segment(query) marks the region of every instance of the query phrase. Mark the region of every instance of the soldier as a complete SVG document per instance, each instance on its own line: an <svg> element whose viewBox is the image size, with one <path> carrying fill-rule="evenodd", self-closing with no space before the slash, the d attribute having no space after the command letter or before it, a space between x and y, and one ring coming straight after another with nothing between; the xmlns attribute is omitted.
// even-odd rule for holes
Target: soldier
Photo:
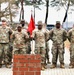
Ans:
<svg viewBox="0 0 74 75"><path fill-rule="evenodd" d="M73 28L68 31L68 40L69 40L71 44L70 45L70 62L69 66L70 68L74 68L74 26L73 24Z"/></svg>
<svg viewBox="0 0 74 75"><path fill-rule="evenodd" d="M25 31L23 34L22 30L22 26L20 24L17 28L17 31L14 31L13 36L12 34L13 40L13 54L26 54L26 47L25 42L28 38L28 35Z"/></svg>
<svg viewBox="0 0 74 75"><path fill-rule="evenodd" d="M31 39L30 41L30 36L29 32L27 32L28 26L28 23L24 21L26 20L22 19L20 23L22 26L22 32L26 32L28 33L29 37L29 40L26 42L27 54L30 54L31 50L31 45L30 43Z"/></svg>
<svg viewBox="0 0 74 75"><path fill-rule="evenodd" d="M46 54L45 47L45 43L47 35L46 37L46 31L42 29L42 24L43 26L42 21L39 21L38 24L38 28L34 30L33 29L32 37L35 41L35 54L41 54L42 61L41 64L41 70L45 70L46 66L45 68L45 52Z"/></svg>
<svg viewBox="0 0 74 75"><path fill-rule="evenodd" d="M59 55L60 67L61 68L65 68L64 65L64 41L66 40L67 36L67 32L63 29L60 27L60 22L58 20L56 23L56 27L51 30L50 31L50 40L51 38L53 42L52 51L52 57L53 55L52 60L52 66L49 68L55 68L57 64L58 55Z"/></svg>
<svg viewBox="0 0 74 75"><path fill-rule="evenodd" d="M7 23L5 18L3 18L2 21L2 26L0 26L0 69L2 66L2 61L3 61L7 69L8 68L10 67L9 63L8 59L9 60L8 54L9 50L9 38L12 33L12 29L11 31L10 27L7 26Z"/></svg>

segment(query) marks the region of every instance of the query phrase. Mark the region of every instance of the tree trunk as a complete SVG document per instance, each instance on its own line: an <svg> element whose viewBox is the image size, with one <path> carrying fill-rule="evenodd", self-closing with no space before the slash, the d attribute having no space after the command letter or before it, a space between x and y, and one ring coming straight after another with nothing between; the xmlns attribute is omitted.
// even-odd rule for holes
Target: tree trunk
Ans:
<svg viewBox="0 0 74 75"><path fill-rule="evenodd" d="M24 0L21 0L21 6L20 17L20 21L22 17L23 20L24 18L24 11L23 4Z"/></svg>
<svg viewBox="0 0 74 75"><path fill-rule="evenodd" d="M0 15L1 13L1 2L0 4ZM0 22L1 20L1 15L0 17Z"/></svg>
<svg viewBox="0 0 74 75"><path fill-rule="evenodd" d="M69 0L67 6L67 7L64 18L62 24L63 25L66 20L68 16L68 13L70 4L70 0Z"/></svg>
<svg viewBox="0 0 74 75"><path fill-rule="evenodd" d="M11 8L10 4L10 0L9 3L9 10L10 18L11 24L13 22L12 17Z"/></svg>
<svg viewBox="0 0 74 75"><path fill-rule="evenodd" d="M47 24L48 15L49 7L49 0L46 0L46 13L45 24Z"/></svg>

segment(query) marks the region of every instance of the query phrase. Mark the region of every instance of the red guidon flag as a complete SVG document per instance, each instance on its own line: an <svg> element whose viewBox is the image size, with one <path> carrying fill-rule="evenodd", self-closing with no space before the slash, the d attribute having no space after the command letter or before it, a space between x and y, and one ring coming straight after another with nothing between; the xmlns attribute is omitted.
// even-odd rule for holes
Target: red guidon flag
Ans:
<svg viewBox="0 0 74 75"><path fill-rule="evenodd" d="M31 36L32 34L32 32L35 28L35 23L32 15L31 13L31 17L30 22L28 26L28 31L30 34Z"/></svg>

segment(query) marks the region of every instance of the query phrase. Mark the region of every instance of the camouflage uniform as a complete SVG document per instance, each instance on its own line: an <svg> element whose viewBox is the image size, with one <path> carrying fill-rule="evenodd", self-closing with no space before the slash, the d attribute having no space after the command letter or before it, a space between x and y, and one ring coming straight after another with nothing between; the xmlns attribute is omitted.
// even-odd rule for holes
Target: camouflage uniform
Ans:
<svg viewBox="0 0 74 75"><path fill-rule="evenodd" d="M13 44L12 39L10 39L9 46L8 56L9 58L9 63L12 64L12 56L13 48Z"/></svg>
<svg viewBox="0 0 74 75"><path fill-rule="evenodd" d="M35 43L35 53L37 54L41 54L42 60L41 64L42 63L45 63L45 52L46 54L45 47L46 49L45 43L46 45L45 41L47 36L46 35L46 31L42 30L35 29L32 34L33 39L34 37Z"/></svg>
<svg viewBox="0 0 74 75"><path fill-rule="evenodd" d="M11 35L10 34L9 41L9 49L8 54L9 60L9 64L12 64L12 55L13 47L13 43L11 39ZM7 25L8 27L12 29L13 28L9 25ZM13 30L12 31L13 33Z"/></svg>
<svg viewBox="0 0 74 75"><path fill-rule="evenodd" d="M70 66L74 67L74 28L73 28L69 30L68 34L68 38L71 44L70 47Z"/></svg>
<svg viewBox="0 0 74 75"><path fill-rule="evenodd" d="M30 38L30 36L27 42L26 40L26 44L27 54L30 54L31 50ZM22 31L23 33L26 32L29 34L27 35L31 35L27 32L27 27L23 26L25 27L22 27Z"/></svg>
<svg viewBox="0 0 74 75"><path fill-rule="evenodd" d="M5 26L7 27L0 26L0 63L1 65L3 60L5 64L8 64L9 63L8 59L9 60L8 54L9 50L9 39L10 35L12 32L12 31L9 27Z"/></svg>
<svg viewBox="0 0 74 75"><path fill-rule="evenodd" d="M28 23L24 21L26 20L22 19L20 23L22 26L22 30L23 32L27 32L28 34L29 35L30 35L27 31L28 27ZM30 38L30 36L27 42L26 40L26 44L27 54L30 54L31 50L31 46L30 41L31 41Z"/></svg>
<svg viewBox="0 0 74 75"><path fill-rule="evenodd" d="M56 65L57 63L57 59L59 54L59 58L60 64L64 64L64 41L65 41L67 37L67 33L64 29L60 28L60 29L55 28L51 30L50 33L50 40L51 38L53 42L52 51L53 58L52 59L52 63Z"/></svg>
<svg viewBox="0 0 74 75"><path fill-rule="evenodd" d="M28 35L25 31L24 33L22 32L15 31L13 34L13 53L16 54L26 54L26 47L25 42L28 38Z"/></svg>

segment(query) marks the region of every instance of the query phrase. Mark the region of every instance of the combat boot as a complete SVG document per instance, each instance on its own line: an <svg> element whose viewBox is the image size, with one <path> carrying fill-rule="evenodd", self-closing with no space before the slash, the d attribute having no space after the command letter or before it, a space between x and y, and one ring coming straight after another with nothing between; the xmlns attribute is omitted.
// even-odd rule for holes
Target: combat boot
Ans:
<svg viewBox="0 0 74 75"><path fill-rule="evenodd" d="M56 68L56 64L52 64L50 67L51 69Z"/></svg>
<svg viewBox="0 0 74 75"><path fill-rule="evenodd" d="M72 68L74 68L72 65L69 65L70 70Z"/></svg>
<svg viewBox="0 0 74 75"><path fill-rule="evenodd" d="M69 67L70 68L74 68L74 63L72 62L70 62Z"/></svg>
<svg viewBox="0 0 74 75"><path fill-rule="evenodd" d="M44 64L47 65L46 61Z"/></svg>
<svg viewBox="0 0 74 75"><path fill-rule="evenodd" d="M49 61L46 62L49 64L51 64L51 62Z"/></svg>
<svg viewBox="0 0 74 75"><path fill-rule="evenodd" d="M45 64L41 64L41 70L44 71L45 70L44 65Z"/></svg>
<svg viewBox="0 0 74 75"><path fill-rule="evenodd" d="M68 65L71 66L73 64L71 63Z"/></svg>
<svg viewBox="0 0 74 75"><path fill-rule="evenodd" d="M45 64L44 63L43 66L46 70L47 68Z"/></svg>
<svg viewBox="0 0 74 75"><path fill-rule="evenodd" d="M64 64L60 64L60 68L65 68Z"/></svg>
<svg viewBox="0 0 74 75"><path fill-rule="evenodd" d="M12 67L8 64L5 64L6 69L7 68L11 68Z"/></svg>
<svg viewBox="0 0 74 75"><path fill-rule="evenodd" d="M72 63L73 62L70 62L69 67L69 68L73 68Z"/></svg>
<svg viewBox="0 0 74 75"><path fill-rule="evenodd" d="M2 68L2 64L0 64L0 68Z"/></svg>

